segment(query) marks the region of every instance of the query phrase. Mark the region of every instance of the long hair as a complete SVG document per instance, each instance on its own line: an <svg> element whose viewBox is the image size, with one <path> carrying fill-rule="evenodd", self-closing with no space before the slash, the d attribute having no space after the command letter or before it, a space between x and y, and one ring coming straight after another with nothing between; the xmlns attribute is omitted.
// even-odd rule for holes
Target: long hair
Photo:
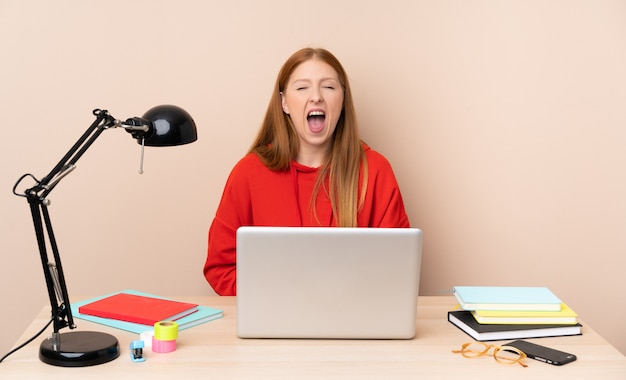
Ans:
<svg viewBox="0 0 626 380"><path fill-rule="evenodd" d="M329 182L327 191L338 227L357 227L357 215L364 202L367 184L367 163L358 128L352 96L346 72L337 58L325 49L304 48L294 53L283 65L279 72L271 98L261 127L249 152L255 152L270 170L279 171L289 170L292 160L296 157L299 150L299 139L288 114L283 112L281 96L293 71L303 62L313 59L318 59L330 65L337 72L339 81L343 88L344 94L343 108L332 138L332 147L319 171L310 205L315 216L315 200L320 189L324 187L324 183L327 177ZM363 166L362 185L359 193L359 174Z"/></svg>

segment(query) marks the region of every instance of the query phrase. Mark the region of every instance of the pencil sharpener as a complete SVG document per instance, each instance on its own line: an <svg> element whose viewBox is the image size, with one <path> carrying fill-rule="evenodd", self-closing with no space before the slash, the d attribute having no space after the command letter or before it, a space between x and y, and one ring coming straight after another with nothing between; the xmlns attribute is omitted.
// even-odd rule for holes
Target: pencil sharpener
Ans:
<svg viewBox="0 0 626 380"><path fill-rule="evenodd" d="M130 343L130 356L132 361L135 362L141 362L145 361L145 357L143 355L144 341L142 340L135 340Z"/></svg>

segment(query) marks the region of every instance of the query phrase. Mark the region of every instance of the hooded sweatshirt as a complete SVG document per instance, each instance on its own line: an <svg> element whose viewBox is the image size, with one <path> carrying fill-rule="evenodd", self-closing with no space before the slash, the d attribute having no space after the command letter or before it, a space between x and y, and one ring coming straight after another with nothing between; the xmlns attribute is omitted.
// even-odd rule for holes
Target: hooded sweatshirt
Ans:
<svg viewBox="0 0 626 380"><path fill-rule="evenodd" d="M336 221L332 214L331 202L323 188L319 190L315 206L316 216L309 205L319 169L305 166L293 161L289 171L273 171L267 168L255 153L249 153L235 165L226 183L220 203L208 234L208 250L204 270L205 277L218 295L236 295L236 230L242 226L283 226L287 227L310 226L336 227ZM365 201L357 216L358 227L406 228L410 226L398 185L391 166L384 156L364 145L368 168L368 181Z"/></svg>

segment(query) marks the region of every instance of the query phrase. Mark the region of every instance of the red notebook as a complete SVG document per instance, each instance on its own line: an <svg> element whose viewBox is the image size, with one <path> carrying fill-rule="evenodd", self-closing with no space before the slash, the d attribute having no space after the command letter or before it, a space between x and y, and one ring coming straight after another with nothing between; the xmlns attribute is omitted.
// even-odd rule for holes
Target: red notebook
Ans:
<svg viewBox="0 0 626 380"><path fill-rule="evenodd" d="M176 320L193 313L198 310L198 305L194 304L176 301L123 293L119 293L79 307L78 311L83 314L119 320L147 325L153 325L157 322L167 320Z"/></svg>

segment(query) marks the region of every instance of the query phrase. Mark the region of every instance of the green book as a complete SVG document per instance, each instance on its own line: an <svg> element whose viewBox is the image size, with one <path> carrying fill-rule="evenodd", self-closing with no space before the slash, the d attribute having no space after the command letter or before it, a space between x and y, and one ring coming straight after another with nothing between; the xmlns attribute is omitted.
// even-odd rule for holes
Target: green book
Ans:
<svg viewBox="0 0 626 380"><path fill-rule="evenodd" d="M463 310L511 310L542 311L560 311L562 302L559 298L546 287L508 287L486 286L454 286L454 294Z"/></svg>

